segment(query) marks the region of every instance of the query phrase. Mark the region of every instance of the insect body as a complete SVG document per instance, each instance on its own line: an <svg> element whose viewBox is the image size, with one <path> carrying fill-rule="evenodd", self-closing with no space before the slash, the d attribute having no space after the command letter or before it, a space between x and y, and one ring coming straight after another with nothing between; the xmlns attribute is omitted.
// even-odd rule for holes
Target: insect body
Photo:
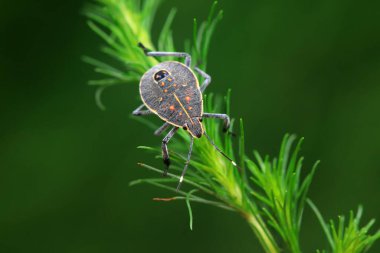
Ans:
<svg viewBox="0 0 380 253"><path fill-rule="evenodd" d="M235 166L237 165L217 147L207 135L202 125L202 118L216 118L224 120L224 131L228 130L230 124L230 120L227 114L203 113L203 106L202 93L211 81L211 77L200 69L194 68L205 80L200 87L197 78L194 73L190 68L191 58L187 53L175 52L150 52L140 43L139 45L144 51L147 56L172 56L185 58L185 64L175 61L168 61L160 63L150 69L142 76L139 87L141 97L143 104L133 111L133 115L140 116L144 115L155 114L166 122L154 133L159 135L171 126L172 128L162 141L162 148L163 160L166 167L164 174L166 174L170 164L168 149L167 144L180 127L189 132L191 137L188 157L177 188L178 190L185 174L190 160L194 138L200 138L204 135L208 138L212 145ZM142 110L145 106L148 110Z"/></svg>
<svg viewBox="0 0 380 253"><path fill-rule="evenodd" d="M162 119L168 123L176 127L181 127L187 129L192 136L198 138L202 136L204 130L200 121L203 114L203 105L202 96L197 79L191 69L179 62L172 61L168 62L163 62L155 66L146 72L141 79L140 84L140 94L144 103L149 110L156 114Z"/></svg>

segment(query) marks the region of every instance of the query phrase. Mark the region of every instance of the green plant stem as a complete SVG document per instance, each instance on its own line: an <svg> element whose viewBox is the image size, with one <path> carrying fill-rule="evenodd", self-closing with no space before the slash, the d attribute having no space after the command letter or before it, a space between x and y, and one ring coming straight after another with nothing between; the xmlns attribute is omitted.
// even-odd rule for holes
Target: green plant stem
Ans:
<svg viewBox="0 0 380 253"><path fill-rule="evenodd" d="M257 237L264 250L268 253L276 253L280 252L279 248L276 243L274 239L266 227L264 222L258 217L251 213L245 213L243 215L251 228Z"/></svg>

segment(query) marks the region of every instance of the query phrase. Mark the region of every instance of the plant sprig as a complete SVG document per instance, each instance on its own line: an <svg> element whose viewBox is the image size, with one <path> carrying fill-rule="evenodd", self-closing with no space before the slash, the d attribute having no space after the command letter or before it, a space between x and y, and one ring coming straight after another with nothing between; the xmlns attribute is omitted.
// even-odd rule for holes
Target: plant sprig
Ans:
<svg viewBox="0 0 380 253"><path fill-rule="evenodd" d="M148 184L170 191L174 196L153 199L157 201L167 201L184 200L189 211L190 229L193 229L193 214L191 208L191 201L210 205L239 213L244 217L261 244L265 252L276 253L285 250L296 253L301 252L300 243L300 234L304 209L306 201L317 215L331 248L329 252L340 253L365 253L380 236L380 232L370 235L369 230L374 220L362 228L358 227L363 208L358 209L356 216L351 212L346 229L344 216L339 217L338 225L332 222L328 224L324 221L316 206L306 197L318 162L302 177L302 166L303 158L298 156L303 138L299 139L294 149L294 143L297 138L293 135L285 135L277 158L262 157L256 150L253 154L254 160L245 152L245 143L243 121L239 121L240 136L235 139L229 134L221 134L220 122L206 119L204 125L208 134L225 153L239 163L241 171L237 170L218 153L214 149L204 137L194 142L194 151L188 172L184 181L185 185L180 191L175 191L178 178L186 159L182 154L187 151L188 134L184 131L178 131L177 142L173 141L171 153L173 162L168 178L161 178L162 170L143 163L138 164L160 176L154 178L136 179L129 185ZM101 94L106 88L116 85L137 82L146 70L158 63L158 59L147 57L137 45L140 41L149 49L163 51L175 51L171 26L177 10L171 9L163 26L156 47L151 38L151 32L155 14L161 2L160 0L98 0L88 6L84 12L88 19L88 26L106 43L100 50L109 57L108 63L89 57L83 57L84 61L94 66L94 71L104 76L88 83L98 88L95 94L97 104L102 109L106 109L101 101ZM205 71L212 34L224 13L218 9L216 1L212 6L207 20L199 23L195 18L193 24L192 39L185 41L183 50L192 54L193 63ZM210 94L204 96L205 109L210 112L230 111L230 90L224 98ZM157 159L161 159L161 150L157 147L153 148L142 146L140 148L154 154ZM136 118L153 129L159 127L143 118ZM239 152L234 152L233 141L238 140ZM178 60L170 56L164 60Z"/></svg>

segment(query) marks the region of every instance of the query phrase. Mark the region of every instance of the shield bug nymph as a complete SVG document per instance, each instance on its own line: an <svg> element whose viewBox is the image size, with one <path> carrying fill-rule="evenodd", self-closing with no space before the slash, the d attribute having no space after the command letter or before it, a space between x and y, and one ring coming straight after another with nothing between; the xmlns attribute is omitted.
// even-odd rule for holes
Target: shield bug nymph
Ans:
<svg viewBox="0 0 380 253"><path fill-rule="evenodd" d="M200 87L197 77L191 69L191 55L181 52L155 52L147 50L140 42L139 45L144 51L147 56L158 57L171 56L185 58L185 63L174 61L168 61L162 62L154 66L146 72L141 78L139 86L140 94L143 104L133 111L133 115L139 116L155 114L165 122L160 128L155 131L155 135L159 135L171 126L172 128L162 141L162 150L163 160L166 167L164 174L167 173L170 163L169 155L167 145L170 140L181 127L190 134L190 147L186 163L181 175L177 189L178 190L182 182L187 169L191 156L194 138L201 138L204 134L213 146L235 166L237 165L218 148L208 136L203 128L202 121L203 118L215 118L224 120L224 131L228 130L230 123L229 116L225 114L207 113L203 111L203 101L202 94L211 81L211 77L197 67L193 68L205 79ZM143 110L144 106L149 110Z"/></svg>

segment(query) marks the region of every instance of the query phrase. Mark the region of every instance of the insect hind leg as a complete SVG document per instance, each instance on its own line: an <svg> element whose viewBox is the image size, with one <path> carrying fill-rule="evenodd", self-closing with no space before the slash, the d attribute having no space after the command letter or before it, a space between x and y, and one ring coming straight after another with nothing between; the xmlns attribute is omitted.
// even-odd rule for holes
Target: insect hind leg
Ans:
<svg viewBox="0 0 380 253"><path fill-rule="evenodd" d="M201 92L203 93L206 88L207 88L211 81L211 76L206 73L197 67L193 68L205 79L201 87L200 88Z"/></svg>
<svg viewBox="0 0 380 253"><path fill-rule="evenodd" d="M166 176L169 169L170 163L170 159L168 150L167 145L171 138L172 138L179 128L177 127L173 127L170 132L166 135L162 141L162 151L163 161L166 166L165 170L164 171L163 175Z"/></svg>
<svg viewBox="0 0 380 253"><path fill-rule="evenodd" d="M166 122L167 123L165 123L159 128L154 132L154 135L158 136L162 134L166 129L170 127L170 124Z"/></svg>
<svg viewBox="0 0 380 253"><path fill-rule="evenodd" d="M149 110L141 110L143 109L145 105L143 104L141 105L132 112L133 115L136 116L143 116L153 114L151 113L154 113Z"/></svg>
<svg viewBox="0 0 380 253"><path fill-rule="evenodd" d="M190 145L188 154L184 169L183 169L178 185L176 190L179 191L180 188L182 183L187 170L188 166L189 165L192 152L193 147L194 139L191 135L190 138Z"/></svg>
<svg viewBox="0 0 380 253"><path fill-rule="evenodd" d="M211 113L204 113L203 116L205 118L212 118L223 119L224 124L223 127L223 132L227 132L230 126L230 119L228 115L227 114Z"/></svg>
<svg viewBox="0 0 380 253"><path fill-rule="evenodd" d="M190 67L191 63L191 57L188 53L182 52L171 52L155 51L151 51L144 46L140 41L138 44L139 47L143 49L144 53L148 56L159 57L172 56L176 57L185 58L185 65L188 67Z"/></svg>

